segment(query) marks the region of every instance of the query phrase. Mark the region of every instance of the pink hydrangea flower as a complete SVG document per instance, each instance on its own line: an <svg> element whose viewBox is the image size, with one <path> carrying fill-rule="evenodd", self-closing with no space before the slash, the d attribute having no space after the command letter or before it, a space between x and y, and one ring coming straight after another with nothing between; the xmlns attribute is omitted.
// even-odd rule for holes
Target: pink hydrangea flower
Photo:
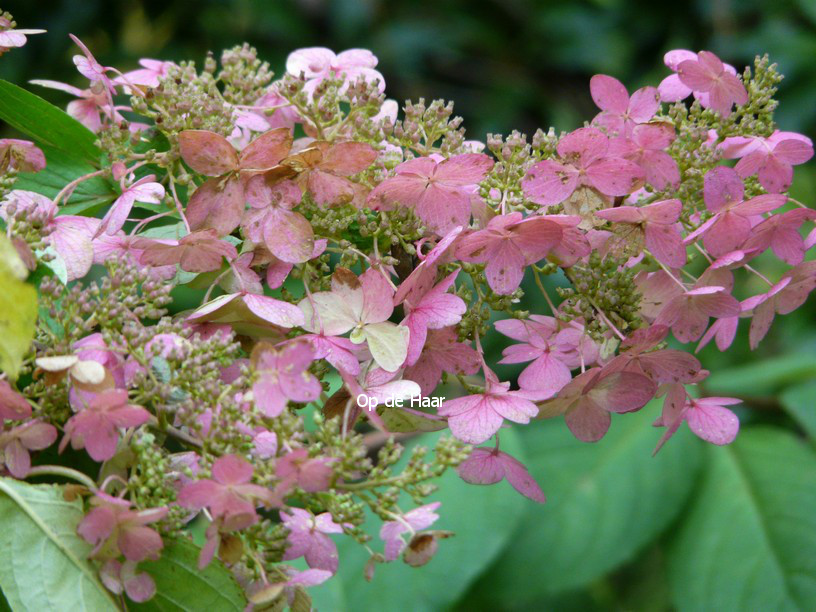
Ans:
<svg viewBox="0 0 816 612"><path fill-rule="evenodd" d="M788 314L803 305L810 293L816 288L816 261L802 262L784 274L780 282L771 287L759 304L755 306L749 334L750 348L755 349L768 332L776 314Z"/></svg>
<svg viewBox="0 0 816 612"><path fill-rule="evenodd" d="M480 263L486 263L485 273L489 286L499 295L509 295L521 285L525 267L537 262L547 256L551 250L560 243L563 234L560 224L546 217L529 217L523 220L521 212L514 212L509 214L497 216L490 220L486 228L464 236L459 242L456 252L457 257L464 261Z"/></svg>
<svg viewBox="0 0 816 612"><path fill-rule="evenodd" d="M126 93L131 92L127 85L135 85L150 88L154 88L158 87L161 79L167 76L169 69L176 65L172 62L143 58L138 61L140 68L127 72L113 79L113 83L124 87Z"/></svg>
<svg viewBox="0 0 816 612"><path fill-rule="evenodd" d="M23 172L38 172L46 167L46 159L41 149L29 141L14 139L0 139L0 169L13 169Z"/></svg>
<svg viewBox="0 0 816 612"><path fill-rule="evenodd" d="M667 326L655 324L647 328L634 330L621 345L621 352L606 365L606 371L630 371L645 375L658 384L669 382L691 382L696 378L702 367L699 361L687 352L668 348L654 349L665 340L669 330Z"/></svg>
<svg viewBox="0 0 816 612"><path fill-rule="evenodd" d="M129 216L133 206L137 202L159 204L164 197L165 193L164 187L155 181L155 175L148 175L133 183L122 191L121 195L115 200L103 218L96 233L97 236L103 232L109 235L113 235L123 227Z"/></svg>
<svg viewBox="0 0 816 612"><path fill-rule="evenodd" d="M346 84L353 82L361 78L370 83L378 83L380 91L384 91L385 83L382 74L375 70L378 60L371 51L364 49L349 49L336 54L328 48L322 47L310 47L297 50L289 54L286 64L286 71L297 78L302 74L306 80L305 90L311 94L320 83L333 74L337 77L345 74Z"/></svg>
<svg viewBox="0 0 816 612"><path fill-rule="evenodd" d="M563 388L571 379L572 355L575 348L570 342L575 339L559 333L559 324L555 318L532 314L527 320L511 319L496 321L495 326L496 331L519 342L504 349L502 360L498 363L520 363L532 361L520 374L518 380L519 385L524 391L535 394L536 399L548 399Z"/></svg>
<svg viewBox="0 0 816 612"><path fill-rule="evenodd" d="M0 465L4 464L9 473L16 478L22 479L27 476L31 466L31 462L29 452L45 449L53 444L57 437L57 431L54 426L37 420L32 420L6 431L0 425ZM0 412L0 422L4 418Z"/></svg>
<svg viewBox="0 0 816 612"><path fill-rule="evenodd" d="M610 140L609 155L625 158L638 164L645 174L646 182L659 190L669 187L677 187L681 179L679 170L676 161L665 151L676 138L674 127L671 123L660 122L637 125L633 129L628 138L614 138Z"/></svg>
<svg viewBox="0 0 816 612"><path fill-rule="evenodd" d="M752 234L744 244L744 250L763 252L770 248L777 257L791 265L796 265L802 262L808 247L799 230L803 222L816 220L816 211L810 209L798 208L779 214L773 214L752 228Z"/></svg>
<svg viewBox="0 0 816 612"><path fill-rule="evenodd" d="M224 322L236 327L244 323L251 327L256 324L266 328L273 326L287 329L298 326L305 326L305 320L303 311L295 305L269 296L240 291L236 293L222 295L203 305L187 317L187 321L196 322Z"/></svg>
<svg viewBox="0 0 816 612"><path fill-rule="evenodd" d="M468 458L458 466L457 471L460 477L465 481L471 484L484 485L494 484L506 478L512 487L522 495L539 503L545 503L546 499L540 487L524 465L512 456L499 450L498 446L492 449L488 448L474 448Z"/></svg>
<svg viewBox="0 0 816 612"><path fill-rule="evenodd" d="M117 595L124 591L131 600L138 603L147 601L155 595L156 587L153 578L146 572L137 572L137 564L132 561L121 562L115 559L111 559L104 563L100 569L100 579L108 590Z"/></svg>
<svg viewBox="0 0 816 612"><path fill-rule="evenodd" d="M252 388L255 403L266 417L278 417L286 406L288 401L301 402L315 401L323 390L320 381L307 370L316 357L310 343L300 341L293 341L279 347L263 346L253 353L253 365L259 376Z"/></svg>
<svg viewBox="0 0 816 612"><path fill-rule="evenodd" d="M94 255L92 238L99 226L100 221L89 217L66 215L58 215L58 207L48 198L38 193L22 190L12 190L0 204L0 214L5 220L9 219L7 208L12 202L18 210L24 210L27 214L42 216L43 226L47 231L47 240L65 265L68 282L85 276L92 266Z"/></svg>
<svg viewBox="0 0 816 612"><path fill-rule="evenodd" d="M741 400L733 398L719 397L710 397L697 399L688 396L682 385L673 385L667 394L661 417L655 422L655 426L662 426L668 428L658 443L654 453L656 453L668 439L672 437L679 427L685 421L694 434L704 440L717 445L723 445L731 443L735 438L739 429L739 420L735 414L724 406L740 404Z"/></svg>
<svg viewBox="0 0 816 612"><path fill-rule="evenodd" d="M417 295L415 291L408 294L403 303L406 316L402 323L410 329L408 353L405 364L412 365L416 363L426 342L428 330L433 329L439 329L457 324L467 309L465 302L459 297L448 292L455 281L460 270L456 270L434 287L422 295Z"/></svg>
<svg viewBox="0 0 816 612"><path fill-rule="evenodd" d="M625 87L618 79L605 75L599 74L592 77L590 81L590 89L594 103L603 111L592 120L593 124L604 128L610 136L630 136L634 127L639 124L645 123L652 119L659 107L659 97L657 89L649 86L639 89L630 97Z"/></svg>
<svg viewBox="0 0 816 612"><path fill-rule="evenodd" d="M330 513L325 512L316 516L305 510L294 507L287 513L281 509L280 514L283 523L289 531L287 538L288 545L283 560L291 560L303 557L310 568L326 570L333 573L337 572L339 559L336 544L327 534L334 534L343 533L343 527L333 521Z"/></svg>
<svg viewBox="0 0 816 612"><path fill-rule="evenodd" d="M275 167L290 151L292 144L292 135L288 129L278 128L262 133L239 153L227 139L216 133L205 130L185 130L179 134L179 150L183 161L196 172L210 178L197 188L191 197L185 211L192 230L213 229L220 235L227 235L237 228L241 221L245 205L245 184L248 177Z"/></svg>
<svg viewBox="0 0 816 612"><path fill-rule="evenodd" d="M60 452L64 449L70 440L72 448L77 449L85 448L93 460L102 462L112 458L115 454L120 435L119 429L139 426L148 421L151 414L141 406L129 404L127 391L120 389L111 389L95 395L88 404L68 420L65 426L65 434L60 444Z"/></svg>
<svg viewBox="0 0 816 612"><path fill-rule="evenodd" d="M316 492L328 489L333 473L331 465L338 459L325 457L308 457L308 450L300 448L294 450L279 458L275 464L276 476L282 481L277 488L285 491L290 490L295 484L307 492Z"/></svg>
<svg viewBox="0 0 816 612"><path fill-rule="evenodd" d="M252 208L245 217L243 223L247 236L255 243L263 242L274 256L287 263L301 263L312 259L315 245L313 228L305 217L292 209L301 202L302 194L299 188L291 181L285 181L272 185L266 182L263 176L256 176L248 181L246 188L246 198Z"/></svg>
<svg viewBox="0 0 816 612"><path fill-rule="evenodd" d="M178 497L179 505L192 509L208 508L212 516L224 530L241 529L253 524L259 519L255 508L259 504L271 506L275 504L275 498L269 489L251 483L253 472L253 466L244 459L236 455L225 455L216 460L212 467L212 479L201 479L186 484L181 490Z"/></svg>
<svg viewBox="0 0 816 612"><path fill-rule="evenodd" d="M538 414L538 407L528 399L528 394L521 391L510 391L510 383L500 382L494 373L483 364L486 385L485 392L445 401L437 412L441 415L448 417L448 424L452 434L457 438L469 444L479 444L487 440L499 430L505 419L522 424L528 424L530 419Z"/></svg>
<svg viewBox="0 0 816 612"><path fill-rule="evenodd" d="M659 261L670 267L681 267L685 265L687 256L686 249L683 243L682 228L678 222L682 207L682 201L675 199L652 203L643 207L623 206L596 211L595 215L601 218L614 223L623 223L638 226L643 233L646 248Z"/></svg>
<svg viewBox="0 0 816 612"><path fill-rule="evenodd" d="M24 46L27 41L27 35L44 33L47 31L40 29L11 29L11 22L4 17L0 17L0 56L12 48L18 48Z"/></svg>
<svg viewBox="0 0 816 612"><path fill-rule="evenodd" d="M630 194L642 185L645 175L637 164L622 157L609 155L609 138L597 128L579 128L563 137L557 145L557 153L564 163L551 160L544 160L532 166L522 181L522 185L525 196L530 200L543 206L550 206L565 201L579 186L589 186L608 196L621 196Z"/></svg>
<svg viewBox="0 0 816 612"><path fill-rule="evenodd" d="M448 158L422 157L403 162L395 170L395 175L385 180L370 193L367 200L371 207L386 210L393 208L397 204L414 208L417 214L430 230L440 235L445 235L457 226L468 226L471 214L471 188L481 182L493 165L493 161L483 153L467 153Z"/></svg>
<svg viewBox="0 0 816 612"><path fill-rule="evenodd" d="M90 81L92 90L104 89L111 95L115 94L115 86L106 73L115 70L110 67L102 66L95 58L88 48L73 34L69 34L70 38L80 49L83 54L73 55L73 61L79 73Z"/></svg>
<svg viewBox="0 0 816 612"><path fill-rule="evenodd" d="M568 427L575 437L584 442L594 442L600 440L606 433L611 423L610 412L621 413L641 409L656 394L657 385L646 376L632 372L609 372L604 368L595 367L577 376L566 386L562 389L557 398L547 401L541 405L539 416L548 418L563 414Z"/></svg>
<svg viewBox="0 0 816 612"><path fill-rule="evenodd" d="M237 249L231 243L219 239L218 234L215 229L205 229L188 234L179 240L159 240L147 238L139 238L132 242L132 248L142 251L139 259L142 264L150 266L161 267L177 265L183 270L193 273L199 273L212 271L220 269L224 257L230 262L238 257Z"/></svg>
<svg viewBox="0 0 816 612"><path fill-rule="evenodd" d="M315 141L305 150L294 156L298 164L302 164L304 168L295 179L311 196L316 203L322 206L331 206L340 204L351 203L361 209L364 193L361 186L347 178L367 169L377 159L377 152L369 144L358 142L346 142L330 143L322 141Z"/></svg>
<svg viewBox="0 0 816 612"><path fill-rule="evenodd" d="M735 171L743 179L756 174L761 184L769 193L780 193L788 189L793 179L793 166L803 164L812 158L814 154L813 144L810 138L794 132L785 132L776 130L770 137L728 137L718 146L726 159L740 158L735 167Z"/></svg>
<svg viewBox="0 0 816 612"><path fill-rule="evenodd" d="M443 372L459 375L473 375L479 370L480 360L478 352L468 344L458 341L458 335L455 327L447 327L442 329L429 329L425 345L418 359L413 365L406 368L404 372L404 377L419 384L422 394L428 396L434 391L441 379Z"/></svg>
<svg viewBox="0 0 816 612"><path fill-rule="evenodd" d="M783 195L773 194L760 195L748 200L744 200L744 185L735 171L729 167L719 166L706 173L704 180L704 200L709 211L713 212L714 216L700 226L686 237L687 245L702 235L704 246L711 255L718 257L741 247L751 234L754 219L765 213L770 212L785 204L787 198Z"/></svg>
<svg viewBox="0 0 816 612"><path fill-rule="evenodd" d="M117 557L120 553L129 561L137 562L149 559L158 559L164 544L159 534L147 525L163 519L167 514L168 508L158 508L136 511L130 509L131 502L97 491L92 501L94 508L82 519L77 528L78 534L95 547L90 555L99 558Z"/></svg>
<svg viewBox="0 0 816 612"><path fill-rule="evenodd" d="M733 66L724 63L715 55L708 51L701 51L697 54L683 49L668 52L664 58L665 64L677 73L663 80L658 87L662 101L671 102L682 100L693 92L705 108L711 108L725 117L730 115L733 104L742 105L748 103L748 95Z"/></svg>
<svg viewBox="0 0 816 612"><path fill-rule="evenodd" d="M401 516L399 520L385 522L382 526L379 534L381 539L385 541L385 561L393 561L397 559L406 546L403 535L407 533L411 533L428 528L440 517L435 512L440 506L442 502L434 502L413 509Z"/></svg>
<svg viewBox="0 0 816 612"><path fill-rule="evenodd" d="M22 420L27 418L31 415L32 411L31 407L23 396L5 380L0 380L0 424L4 419L11 420Z"/></svg>
<svg viewBox="0 0 816 612"><path fill-rule="evenodd" d="M710 317L721 318L737 316L740 312L739 302L722 286L701 286L677 294L666 303L655 320L655 324L668 326L679 342L686 343L696 341L704 334Z"/></svg>
<svg viewBox="0 0 816 612"><path fill-rule="evenodd" d="M324 334L337 335L351 331L350 340L356 344L366 343L374 359L380 367L390 372L396 371L404 362L407 355L410 331L408 327L396 325L388 321L393 311L393 290L381 271L371 268L359 277L346 268L336 267L332 278L332 291L316 293L302 300L299 305L305 316L305 329L313 333L321 329Z"/></svg>

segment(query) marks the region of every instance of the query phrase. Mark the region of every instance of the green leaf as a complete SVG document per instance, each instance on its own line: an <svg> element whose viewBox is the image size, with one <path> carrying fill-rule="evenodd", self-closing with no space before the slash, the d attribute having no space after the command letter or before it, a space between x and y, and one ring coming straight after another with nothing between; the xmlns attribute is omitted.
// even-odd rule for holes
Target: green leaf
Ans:
<svg viewBox="0 0 816 612"><path fill-rule="evenodd" d="M140 563L139 568L153 576L157 588L155 596L150 600L142 604L129 603L129 609L137 611L189 611L214 610L226 612L231 610L242 611L246 605L242 590L224 565L216 559L202 571L198 569L197 562L200 549L191 542L182 539L166 542L160 560Z"/></svg>
<svg viewBox="0 0 816 612"><path fill-rule="evenodd" d="M780 398L783 407L797 422L808 435L812 439L816 440L816 380L787 389Z"/></svg>
<svg viewBox="0 0 816 612"><path fill-rule="evenodd" d="M13 187L39 193L52 199L71 181L95 171L93 165L53 147L42 146L47 163L45 170L35 173L20 173ZM118 195L109 181L101 177L94 177L80 182L67 200L62 202L60 208L61 214L94 214L114 200Z"/></svg>
<svg viewBox="0 0 816 612"><path fill-rule="evenodd" d="M0 80L0 118L16 129L33 138L37 143L60 149L74 158L84 159L96 164L101 153L95 144L96 136L84 126L60 109L38 96L4 80Z"/></svg>
<svg viewBox="0 0 816 612"><path fill-rule="evenodd" d="M436 431L446 428L445 422L428 418L396 408L383 408L381 416L384 423L388 431L396 433L403 432L427 432Z"/></svg>
<svg viewBox="0 0 816 612"><path fill-rule="evenodd" d="M0 233L0 369L13 379L17 377L24 357L28 350L34 337L38 311L36 289L21 279L21 271L24 276L27 272L18 255L5 234Z"/></svg>
<svg viewBox="0 0 816 612"><path fill-rule="evenodd" d="M733 444L725 447L709 447L709 462L704 481L669 551L669 572L675 605L678 610L816 610L816 454L787 432L770 428L757 428L741 432Z"/></svg>
<svg viewBox="0 0 816 612"><path fill-rule="evenodd" d="M111 596L97 579L96 570L85 560L92 547L77 535L76 528L83 515L82 501L65 502L61 487L50 485L32 485L0 476L0 512L3 528L0 532L0 587L13 610L50 610L54 609L103 611L118 609Z"/></svg>
<svg viewBox="0 0 816 612"><path fill-rule="evenodd" d="M674 518L692 489L700 459L700 443L684 428L653 458L652 453L661 432L650 427L659 409L654 401L638 413L614 416L610 433L596 444L583 443L573 437L561 420L531 424L522 430L529 469L547 494L547 504L530 507L506 550L478 582L477 596L487 605L507 609L511 604L520 610L530 602L585 585L632 558L644 546L660 534Z"/></svg>
<svg viewBox="0 0 816 612"><path fill-rule="evenodd" d="M490 486L470 485L461 480L453 469L436 482L440 490L428 498L426 502L441 501L440 518L431 528L454 531L456 535L439 543L438 553L425 567L413 568L400 561L377 565L373 581L369 583L363 580L363 569L369 555L361 546L349 538L338 539L340 562L339 574L322 585L308 590L316 608L328 610L375 610L382 612L409 610L413 612L443 610L455 603L502 549L511 544L513 530L526 509L535 504L518 494L505 482ZM524 461L516 431L506 430L501 433L502 448ZM374 550L383 551L383 544L378 535L380 520L371 516L371 523L378 527L370 532L374 537L370 545ZM429 446L441 435L436 433L418 438L421 444ZM403 509L412 507L408 501Z"/></svg>
<svg viewBox="0 0 816 612"><path fill-rule="evenodd" d="M707 392L716 395L735 395L741 397L768 395L774 394L784 387L797 382L802 382L816 378L816 355L809 353L791 354L762 360L758 362L722 370L712 373L705 383Z"/></svg>

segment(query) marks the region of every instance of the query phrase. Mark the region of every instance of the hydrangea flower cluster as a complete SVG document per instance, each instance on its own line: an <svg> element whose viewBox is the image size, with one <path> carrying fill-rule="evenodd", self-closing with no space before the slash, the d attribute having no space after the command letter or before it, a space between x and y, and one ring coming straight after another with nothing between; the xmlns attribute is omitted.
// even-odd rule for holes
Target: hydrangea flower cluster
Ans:
<svg viewBox="0 0 816 612"><path fill-rule="evenodd" d="M670 50L664 60L672 74L631 94L611 75L593 76L588 89L600 112L572 133L488 135L486 142L465 139L462 121L445 101L397 103L386 98L384 79L370 50L295 50L278 80L247 44L197 66L145 59L130 73L104 65L73 35L80 52L73 59L85 88L49 81L33 82L71 94L66 112L95 134L104 158L92 172L66 180L56 195L15 185L15 181L49 171L49 152L23 140L0 140L5 231L24 265L38 276L40 319L19 376L0 379L0 471L19 479L49 473L36 454L51 445L84 453L101 466L98 479L74 470L88 510L79 527L107 589L140 602L151 598L156 587L138 563L159 557L168 538L188 537L190 522L203 520L206 534L199 561L202 568L218 558L231 569L256 608L301 597L306 587L328 580L338 569L337 537L352 537L372 553L364 575L371 580L376 563L425 564L448 533L428 530L446 510L434 498L432 480L451 467L468 483L487 486L505 479L521 494L543 504L545 495L522 463L498 447L503 427L560 416L578 440L601 440L617 415L643 409L654 398L663 398L657 450L684 424L705 441L727 445L739 432L733 398L701 397L696 386L709 375L694 353L713 340L723 352L731 346L741 319L749 325L752 349L766 336L774 318L801 307L816 284L816 262L804 260L816 240L816 212L786 195L795 167L814 156L809 138L775 128L773 95L780 76L765 57L740 73L709 51ZM524 364L517 380L500 380L481 346L487 334L506 340L501 364ZM406 464L394 435L448 429L432 453L417 445ZM72 198L88 181L101 181L111 192L101 207L79 208ZM395 400L433 394L441 384L449 397L437 408L400 406ZM0 18L0 52L25 43L25 33ZM770 277L753 266L768 251L785 270ZM535 313L519 308L524 292L541 292ZM377 543L362 528L372 514L382 522ZM548 293L546 276L562 277L569 286ZM174 304L183 287L198 303ZM310 569L300 572L287 562L301 558Z"/></svg>

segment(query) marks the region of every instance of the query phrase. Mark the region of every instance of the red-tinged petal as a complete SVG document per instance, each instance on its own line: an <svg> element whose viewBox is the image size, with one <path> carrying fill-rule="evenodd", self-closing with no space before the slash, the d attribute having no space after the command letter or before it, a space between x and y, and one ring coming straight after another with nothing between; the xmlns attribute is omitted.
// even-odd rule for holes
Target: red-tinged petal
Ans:
<svg viewBox="0 0 816 612"><path fill-rule="evenodd" d="M745 201L731 209L744 216L751 216L760 215L777 209L785 204L787 200L786 196L779 194L763 194Z"/></svg>
<svg viewBox="0 0 816 612"><path fill-rule="evenodd" d="M77 528L77 533L90 544L95 545L106 540L112 534L117 522L116 514L112 509L102 506L93 509L82 519Z"/></svg>
<svg viewBox="0 0 816 612"><path fill-rule="evenodd" d="M678 166L674 159L668 154L663 151L645 151L639 161L645 172L646 181L657 189L664 189L668 186L674 187L678 186L681 178Z"/></svg>
<svg viewBox="0 0 816 612"><path fill-rule="evenodd" d="M739 429L739 420L733 412L725 408L702 400L693 402L692 406L685 412L685 418L691 430L700 438L717 445L723 445L731 443L735 438Z"/></svg>
<svg viewBox="0 0 816 612"><path fill-rule="evenodd" d="M658 261L672 268L679 268L685 265L687 258L686 248L683 244L683 240L678 225L647 224L645 232L645 243L646 247Z"/></svg>
<svg viewBox="0 0 816 612"><path fill-rule="evenodd" d="M425 224L429 230L443 236L457 226L467 226L470 220L471 212L470 194L465 190L436 183L431 183L423 192L415 205L416 213Z"/></svg>
<svg viewBox="0 0 816 612"><path fill-rule="evenodd" d="M149 527L141 526L129 526L128 528L120 530L118 540L119 549L127 560L137 562L152 558L156 558L159 552L163 547L162 539L158 533Z"/></svg>
<svg viewBox="0 0 816 612"><path fill-rule="evenodd" d="M299 213L282 209L271 209L265 218L263 228L263 234L264 242L272 254L282 261L290 263L301 263L311 259L314 248L314 231L308 220Z"/></svg>
<svg viewBox="0 0 816 612"><path fill-rule="evenodd" d="M282 127L267 131L259 136L243 149L239 156L237 164L243 170L266 170L275 166L287 156L292 146L292 134L288 128Z"/></svg>
<svg viewBox="0 0 816 612"><path fill-rule="evenodd" d="M526 259L516 245L504 238L491 251L485 270L485 275L491 289L499 295L507 295L512 293L520 286L523 276Z"/></svg>
<svg viewBox="0 0 816 612"><path fill-rule="evenodd" d="M710 225L703 238L703 243L707 251L714 257L719 257L739 248L751 234L751 225L748 219L731 211L727 211L717 216L715 221ZM691 237L691 233L687 238Z"/></svg>
<svg viewBox="0 0 816 612"><path fill-rule="evenodd" d="M758 173L758 178L762 186L770 193L780 193L788 189L793 179L793 169L790 163L783 161L774 155L770 155Z"/></svg>
<svg viewBox="0 0 816 612"><path fill-rule="evenodd" d="M789 164L796 165L805 163L813 157L814 153L812 142L804 136L798 135L798 138L790 138L779 142L773 149L773 156Z"/></svg>
<svg viewBox="0 0 816 612"><path fill-rule="evenodd" d="M5 465L11 475L19 479L24 479L28 474L31 464L29 454L18 439L12 439L3 449Z"/></svg>
<svg viewBox="0 0 816 612"><path fill-rule="evenodd" d="M458 466L457 471L458 475L467 483L481 485L490 485L501 481L505 476L505 471L504 466L496 451L485 448L474 448L468 458Z"/></svg>
<svg viewBox="0 0 816 612"><path fill-rule="evenodd" d="M389 210L396 204L412 207L417 204L428 185L427 178L414 174L407 173L387 179L370 192L367 198L367 205L374 209Z"/></svg>
<svg viewBox="0 0 816 612"><path fill-rule="evenodd" d="M257 316L271 323L287 328L302 326L305 324L305 318L302 310L295 305L271 297L251 294L247 294L243 298L244 303L251 312Z"/></svg>
<svg viewBox="0 0 816 612"><path fill-rule="evenodd" d="M192 230L215 229L219 235L229 235L240 223L245 208L243 187L239 179L230 179L224 182L220 179L211 178L198 187L191 197L186 210L186 214Z"/></svg>
<svg viewBox="0 0 816 612"><path fill-rule="evenodd" d="M644 172L636 163L620 158L605 158L590 165L587 169L587 177L591 185L605 195L616 196L627 195L635 191L642 185L645 178Z"/></svg>
<svg viewBox="0 0 816 612"><path fill-rule="evenodd" d="M198 173L213 177L220 176L238 168L238 154L233 146L223 136L207 130L184 130L178 136L180 153L185 163Z"/></svg>
<svg viewBox="0 0 816 612"><path fill-rule="evenodd" d="M634 92L628 104L628 114L630 119L638 123L644 123L650 120L655 114L660 106L658 89L648 86L639 89Z"/></svg>
<svg viewBox="0 0 816 612"><path fill-rule="evenodd" d="M518 395L513 395L508 393L503 395L487 394L484 401L495 413L513 422L524 424L528 423L530 419L538 414L538 408L533 402Z"/></svg>
<svg viewBox="0 0 816 612"><path fill-rule="evenodd" d="M178 496L178 504L186 508L195 509L203 508L209 505L220 494L222 487L217 483L211 480L198 480L187 484L182 488Z"/></svg>
<svg viewBox="0 0 816 612"><path fill-rule="evenodd" d="M545 496L539 485L531 475L525 466L519 461L506 453L500 452L499 458L503 465L505 470L505 477L514 489L524 496L532 500L542 504L546 502Z"/></svg>
<svg viewBox="0 0 816 612"><path fill-rule="evenodd" d="M718 166L707 173L704 178L704 199L709 211L716 212L727 205L733 202L738 202L742 200L744 195L744 186L741 179L734 169L723 166Z"/></svg>
<svg viewBox="0 0 816 612"><path fill-rule="evenodd" d="M0 419L21 420L29 417L32 411L31 407L23 396L16 391L6 380L0 380Z"/></svg>
<svg viewBox="0 0 816 612"><path fill-rule="evenodd" d="M311 535L311 543L304 557L307 564L310 568L336 572L339 564L339 558L336 544L327 536L318 532Z"/></svg>
<svg viewBox="0 0 816 612"><path fill-rule="evenodd" d="M771 300L761 304L754 309L749 332L749 345L752 350L756 349L769 330L775 316L774 302Z"/></svg>
<svg viewBox="0 0 816 612"><path fill-rule="evenodd" d="M544 353L523 370L518 379L519 385L523 391L532 391L539 392L544 397L551 397L561 390L572 379L570 368L551 353Z"/></svg>
<svg viewBox="0 0 816 612"><path fill-rule="evenodd" d="M593 162L605 156L609 147L609 141L607 136L596 128L589 127L578 129L568 134L561 139L557 146L558 155L563 158L577 158L580 167L587 167Z"/></svg>
<svg viewBox="0 0 816 612"><path fill-rule="evenodd" d="M116 450L119 438L119 434L114 427L111 425L107 427L98 427L84 436L84 442L85 448L91 458L98 462L103 462L109 460L116 454Z"/></svg>
<svg viewBox="0 0 816 612"><path fill-rule="evenodd" d="M350 202L354 196L354 190L353 185L347 178L331 174L318 169L314 169L309 173L308 182L308 190L315 202L323 206L328 206Z"/></svg>
<svg viewBox="0 0 816 612"><path fill-rule="evenodd" d="M569 410L565 413L565 423L575 437L584 442L594 442L600 440L607 432L611 423L610 413L603 409L587 397L583 398Z"/></svg>
<svg viewBox="0 0 816 612"><path fill-rule="evenodd" d="M242 458L235 455L225 455L214 462L212 469L213 478L220 483L226 485L242 484L250 481L253 473L253 469L251 464Z"/></svg>
<svg viewBox="0 0 816 612"><path fill-rule="evenodd" d="M532 166L522 181L522 186L525 197L538 204L548 206L560 203L569 197L577 187L578 181L578 174L575 168L552 161L546 160Z"/></svg>
<svg viewBox="0 0 816 612"><path fill-rule="evenodd" d="M127 571L128 562L123 564L122 575L124 588L128 598L135 602L140 603L148 601L155 595L156 589L155 583L151 575L146 572L136 572L134 566L132 571Z"/></svg>
<svg viewBox="0 0 816 612"><path fill-rule="evenodd" d="M45 423L35 421L26 424L14 430L17 438L26 449L31 450L41 450L47 448L56 441L58 434L56 428L52 425Z"/></svg>
<svg viewBox="0 0 816 612"><path fill-rule="evenodd" d="M499 415L484 401L477 401L474 407L449 417L448 424L452 434L460 440L470 444L480 444L496 433L503 423L503 418Z"/></svg>
<svg viewBox="0 0 816 612"><path fill-rule="evenodd" d="M467 153L454 156L438 164L433 175L435 181L444 182L446 186L465 186L477 184L483 180L487 173L493 166L494 162L489 156L481 153Z"/></svg>
<svg viewBox="0 0 816 612"><path fill-rule="evenodd" d="M84 277L88 272L93 263L93 245L91 239L98 230L100 221L92 218L75 216L61 216L54 219L55 228L49 238L57 252L63 260L66 266L68 280L72 281Z"/></svg>
<svg viewBox="0 0 816 612"><path fill-rule="evenodd" d="M797 229L793 227L779 227L774 231L771 243L771 247L775 255L790 265L795 266L803 261L806 250L804 242Z"/></svg>
<svg viewBox="0 0 816 612"><path fill-rule="evenodd" d="M561 242L563 234L561 226L553 221L540 217L532 217L517 224L512 227L514 245L520 250L527 264L532 264L546 257L552 249Z"/></svg>
<svg viewBox="0 0 816 612"><path fill-rule="evenodd" d="M629 95L624 85L616 79L610 76L600 74L593 76L590 80L590 91L594 102L602 111L610 111L618 114L622 114L626 112L629 104Z"/></svg>
<svg viewBox="0 0 816 612"><path fill-rule="evenodd" d="M656 384L645 376L636 373L623 371L612 373L602 377L588 393L596 403L604 409L614 412L628 412L642 408L647 402L653 398L657 390Z"/></svg>
<svg viewBox="0 0 816 612"><path fill-rule="evenodd" d="M684 99L692 93L690 88L685 85L677 74L672 74L662 80L658 87L658 91L662 102L676 102Z"/></svg>
<svg viewBox="0 0 816 612"><path fill-rule="evenodd" d="M690 60L686 60L679 63L677 67L677 72L680 79L683 84L695 91L702 92L707 92L713 88L716 81L717 73L712 73L708 67L699 61Z"/></svg>
<svg viewBox="0 0 816 612"><path fill-rule="evenodd" d="M110 411L108 415L109 420L117 426L122 428L135 427L143 424L149 420L150 414L147 410L140 406L133 405L129 405Z"/></svg>
<svg viewBox="0 0 816 612"><path fill-rule="evenodd" d="M377 151L367 144L358 142L342 142L334 145L325 152L319 167L334 174L342 176L350 176L366 170L377 158Z"/></svg>

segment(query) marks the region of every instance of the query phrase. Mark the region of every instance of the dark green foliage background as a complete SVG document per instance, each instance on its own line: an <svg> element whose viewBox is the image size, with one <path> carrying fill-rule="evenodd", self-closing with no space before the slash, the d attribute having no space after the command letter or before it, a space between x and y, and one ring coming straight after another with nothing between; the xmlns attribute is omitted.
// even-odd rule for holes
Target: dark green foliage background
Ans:
<svg viewBox="0 0 816 612"><path fill-rule="evenodd" d="M544 508L520 498L505 483L489 488L466 487L451 473L437 496L444 504L439 528L457 530L458 536L441 544L439 557L421 571L395 564L380 568L372 585L361 581L365 556L358 548L341 545L341 577L314 593L321 609L601 610L816 609L816 455L813 450L816 433L816 300L777 322L757 352L748 352L745 322L733 349L724 355L709 347L700 356L712 373L703 391L746 398L739 411L743 432L731 448L706 447L684 431L655 459L650 453L660 434L649 426L660 407L652 403L640 414L615 417L609 437L592 446L573 441L561 422L537 423L502 437L502 445L528 463L550 499ZM345 0L205 1L20 0L3 4L24 28L44 28L50 31L0 59L0 77L22 85L31 78L47 78L81 84L71 62L70 31L84 40L102 63L130 70L139 57L202 60L206 54L247 40L280 72L288 51L301 46L366 47L375 51L392 98L453 98L472 139L517 128L530 134L539 126L573 130L596 112L588 91L588 78L601 71L620 78L630 89L657 83L667 73L661 55L671 48L710 49L739 68L766 51L786 75L779 94L779 127L813 136L816 125L816 0L704 0L664 3L647 0L543 1L521 0ZM813 163L797 169L793 196L816 207L816 174ZM760 264L775 278L784 270L771 256ZM42 96L64 107L66 95L37 88ZM505 345L495 338L489 349L497 353ZM751 280L747 295L764 290ZM529 304L536 306L535 290L530 286ZM507 368L498 372L507 378L518 371Z"/></svg>

